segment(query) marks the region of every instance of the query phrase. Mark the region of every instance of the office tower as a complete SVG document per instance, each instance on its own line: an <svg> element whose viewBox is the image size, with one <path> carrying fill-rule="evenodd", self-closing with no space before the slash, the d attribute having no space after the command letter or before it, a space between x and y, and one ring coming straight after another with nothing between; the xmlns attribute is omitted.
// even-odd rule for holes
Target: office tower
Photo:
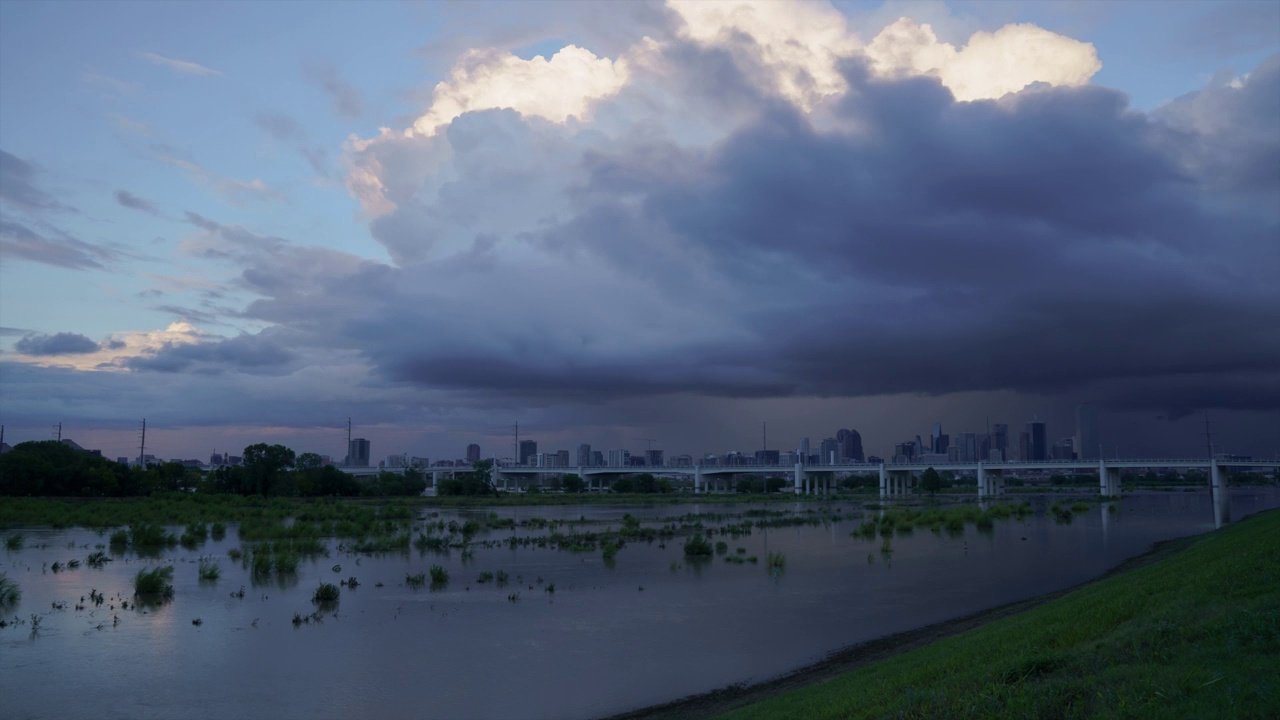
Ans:
<svg viewBox="0 0 1280 720"><path fill-rule="evenodd" d="M915 458L915 451L917 443L913 441L897 443L895 446L895 453L893 458L895 462L909 462Z"/></svg>
<svg viewBox="0 0 1280 720"><path fill-rule="evenodd" d="M999 451L1001 459L1007 459L1009 454L1008 435L1008 425L1003 423L996 423L991 426L991 430L992 450Z"/></svg>
<svg viewBox="0 0 1280 720"><path fill-rule="evenodd" d="M1059 440L1052 448L1052 459L1069 461L1076 459L1076 454L1074 450L1074 437L1067 437Z"/></svg>
<svg viewBox="0 0 1280 720"><path fill-rule="evenodd" d="M655 467L661 467L665 464L664 459L664 451L660 449L656 450L651 449L646 452L646 461L648 466Z"/></svg>
<svg viewBox="0 0 1280 720"><path fill-rule="evenodd" d="M570 453L566 450L559 450L554 454L556 459L556 467L569 467Z"/></svg>
<svg viewBox="0 0 1280 720"><path fill-rule="evenodd" d="M808 437L801 437L798 453L802 458L807 458L810 453L810 441Z"/></svg>
<svg viewBox="0 0 1280 720"><path fill-rule="evenodd" d="M1027 423L1027 432L1030 438L1030 461L1043 461L1048 459L1049 450L1047 440L1046 423L1034 418L1031 422Z"/></svg>
<svg viewBox="0 0 1280 720"><path fill-rule="evenodd" d="M1019 432L1019 453L1018 457L1020 461L1027 462L1031 461L1031 448L1030 433L1026 431Z"/></svg>
<svg viewBox="0 0 1280 720"><path fill-rule="evenodd" d="M819 460L819 464L835 464L841 459L841 450L839 442L834 438L826 438L820 443Z"/></svg>
<svg viewBox="0 0 1280 720"><path fill-rule="evenodd" d="M347 461L347 466L354 467L369 467L371 444L369 440L361 438L355 438L350 441L348 450Z"/></svg>
<svg viewBox="0 0 1280 720"><path fill-rule="evenodd" d="M605 456L603 451L593 450L590 455L591 460L590 465L598 467L605 465Z"/></svg>
<svg viewBox="0 0 1280 720"><path fill-rule="evenodd" d="M1076 434L1074 440L1074 448L1079 460L1094 460L1100 458L1100 441L1098 433L1098 417L1096 408L1093 404L1087 402L1076 405Z"/></svg>
<svg viewBox="0 0 1280 720"><path fill-rule="evenodd" d="M608 466L613 467L625 467L630 465L630 452L624 449L609 450Z"/></svg>
<svg viewBox="0 0 1280 720"><path fill-rule="evenodd" d="M481 447L477 444L473 443L467 445L466 452L466 461L473 464L480 461L481 457Z"/></svg>
<svg viewBox="0 0 1280 720"><path fill-rule="evenodd" d="M978 437L976 433L968 432L963 434L957 439L959 440L961 457L963 462L976 462L979 458L980 449L978 443Z"/></svg>
<svg viewBox="0 0 1280 720"><path fill-rule="evenodd" d="M856 430L848 429L840 429L836 436L840 454L837 459L855 462L862 462L864 457L863 453L862 442L860 435Z"/></svg>
<svg viewBox="0 0 1280 720"><path fill-rule="evenodd" d="M519 442L519 456L518 460L520 465L527 465L530 459L534 457L537 453L537 441L525 440Z"/></svg>
<svg viewBox="0 0 1280 720"><path fill-rule="evenodd" d="M584 444L579 445L577 449L576 460L576 466L583 467L592 465L592 453L590 444Z"/></svg>
<svg viewBox="0 0 1280 720"><path fill-rule="evenodd" d="M935 454L945 452L945 450L941 449L942 427L941 422L935 422L931 436L930 448L929 452Z"/></svg>

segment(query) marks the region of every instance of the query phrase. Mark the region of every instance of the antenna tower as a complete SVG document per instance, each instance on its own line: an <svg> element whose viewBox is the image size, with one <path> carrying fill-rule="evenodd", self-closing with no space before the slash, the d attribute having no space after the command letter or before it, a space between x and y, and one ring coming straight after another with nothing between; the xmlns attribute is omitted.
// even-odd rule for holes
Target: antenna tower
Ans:
<svg viewBox="0 0 1280 720"><path fill-rule="evenodd" d="M141 467L145 468L145 445L146 421L144 417L141 423L140 440L139 463Z"/></svg>
<svg viewBox="0 0 1280 720"><path fill-rule="evenodd" d="M767 451L767 421L762 422L762 450Z"/></svg>
<svg viewBox="0 0 1280 720"><path fill-rule="evenodd" d="M343 464L350 465L352 461L351 454L352 426L350 416L347 422L347 439L346 462Z"/></svg>
<svg viewBox="0 0 1280 720"><path fill-rule="evenodd" d="M1204 415L1205 421L1205 430L1208 453L1210 460L1214 458L1214 453L1208 413L1206 411Z"/></svg>
<svg viewBox="0 0 1280 720"><path fill-rule="evenodd" d="M54 426L56 440L61 443L62 437L62 423L60 422Z"/></svg>

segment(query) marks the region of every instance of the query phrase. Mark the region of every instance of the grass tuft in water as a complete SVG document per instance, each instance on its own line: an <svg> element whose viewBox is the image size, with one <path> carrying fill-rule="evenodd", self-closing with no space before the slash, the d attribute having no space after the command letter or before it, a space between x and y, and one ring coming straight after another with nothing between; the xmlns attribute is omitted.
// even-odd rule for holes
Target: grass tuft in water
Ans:
<svg viewBox="0 0 1280 720"><path fill-rule="evenodd" d="M433 586L441 586L446 585L449 581L449 575L448 570L439 565L432 565L429 570L431 581Z"/></svg>
<svg viewBox="0 0 1280 720"><path fill-rule="evenodd" d="M406 586L412 589L416 589L420 588L426 584L426 573L417 573L419 574L412 575L406 574L405 579Z"/></svg>
<svg viewBox="0 0 1280 720"><path fill-rule="evenodd" d="M699 533L692 536L685 543L683 549L685 555L691 557L711 557L714 553L714 549L711 543Z"/></svg>
<svg viewBox="0 0 1280 720"><path fill-rule="evenodd" d="M198 573L200 581L216 581L220 576L220 566L215 562L203 559L199 561L199 569Z"/></svg>
<svg viewBox="0 0 1280 720"><path fill-rule="evenodd" d="M330 604L339 601L340 590L337 585L330 583L321 583L313 595L312 602L316 604Z"/></svg>
<svg viewBox="0 0 1280 720"><path fill-rule="evenodd" d="M24 542L24 537L22 533L12 533L5 539L5 548L8 550L18 550L22 549Z"/></svg>
<svg viewBox="0 0 1280 720"><path fill-rule="evenodd" d="M139 570L134 579L135 596L154 601L163 601L171 599L174 595L174 590L171 584L174 573L174 566L163 566L150 569Z"/></svg>
<svg viewBox="0 0 1280 720"><path fill-rule="evenodd" d="M21 596L21 592L17 583L11 580L4 574L0 572L0 606L10 606L16 604Z"/></svg>

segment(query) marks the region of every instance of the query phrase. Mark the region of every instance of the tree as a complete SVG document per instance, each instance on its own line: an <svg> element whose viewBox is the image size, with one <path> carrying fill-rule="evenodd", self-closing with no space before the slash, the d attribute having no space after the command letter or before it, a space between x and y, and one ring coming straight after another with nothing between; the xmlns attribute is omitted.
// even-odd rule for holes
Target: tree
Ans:
<svg viewBox="0 0 1280 720"><path fill-rule="evenodd" d="M323 466L323 459L319 454L311 452L307 452L299 455L295 464L294 468L301 471L310 470L316 470Z"/></svg>
<svg viewBox="0 0 1280 720"><path fill-rule="evenodd" d="M567 474L563 476L561 484L565 493L580 493L585 491L586 487L586 481L577 474Z"/></svg>
<svg viewBox="0 0 1280 720"><path fill-rule="evenodd" d="M942 477L933 467L929 467L921 474L921 488L935 496L937 492L942 489Z"/></svg>
<svg viewBox="0 0 1280 720"><path fill-rule="evenodd" d="M270 495L278 477L282 471L293 466L295 461L295 452L280 444L268 445L264 442L245 447L243 455L243 463L245 470L245 486L242 490L247 494L258 493L264 496Z"/></svg>
<svg viewBox="0 0 1280 720"><path fill-rule="evenodd" d="M498 491L492 486L491 477L492 461L484 460L473 464L473 470L457 474L451 478L445 478L438 483L437 490L438 495L497 495Z"/></svg>

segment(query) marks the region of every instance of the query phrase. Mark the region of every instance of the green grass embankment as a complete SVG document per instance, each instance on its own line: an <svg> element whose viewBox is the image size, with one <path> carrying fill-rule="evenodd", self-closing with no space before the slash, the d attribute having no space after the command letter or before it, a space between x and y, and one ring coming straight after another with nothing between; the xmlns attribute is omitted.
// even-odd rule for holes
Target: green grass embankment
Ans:
<svg viewBox="0 0 1280 720"><path fill-rule="evenodd" d="M1280 717L1280 511L1271 511L1194 540L1185 550L1137 569L1105 578L1038 607L847 673L816 685L782 693L722 716L734 720L790 718L1272 718Z"/></svg>

